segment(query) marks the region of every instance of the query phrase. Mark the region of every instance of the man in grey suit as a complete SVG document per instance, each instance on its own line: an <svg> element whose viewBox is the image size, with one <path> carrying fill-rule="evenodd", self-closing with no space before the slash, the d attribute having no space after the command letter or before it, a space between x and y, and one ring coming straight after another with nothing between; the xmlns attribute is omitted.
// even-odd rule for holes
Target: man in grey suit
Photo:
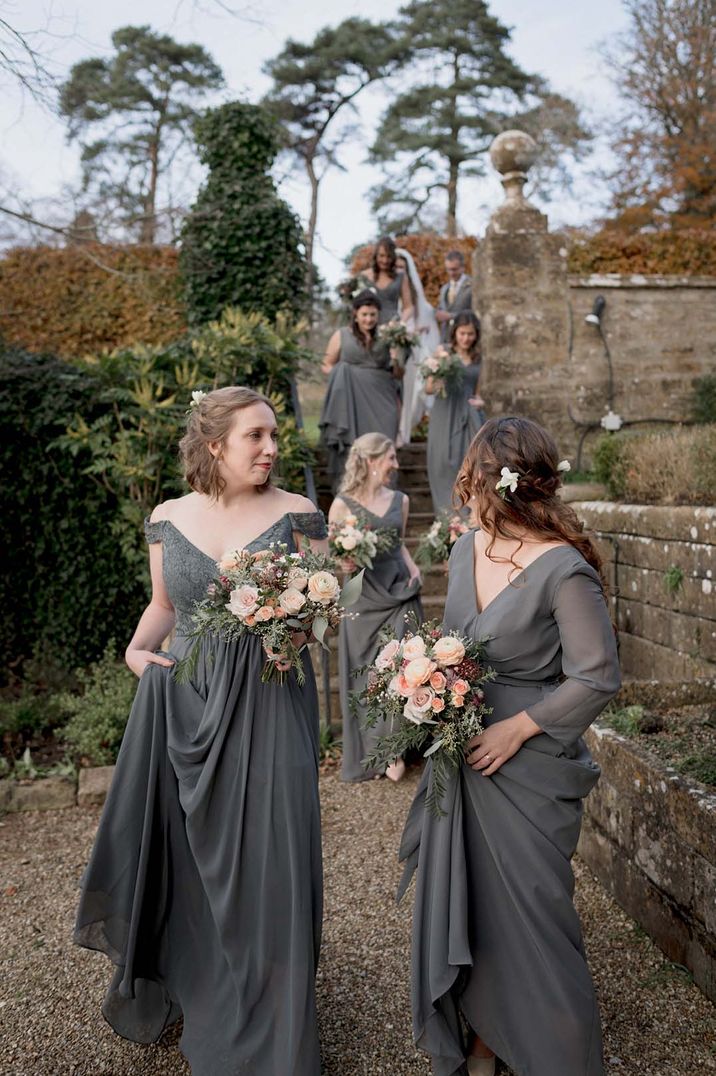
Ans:
<svg viewBox="0 0 716 1076"><path fill-rule="evenodd" d="M472 281L470 276L465 273L465 257L460 251L454 250L446 254L445 265L448 281L440 290L438 305L435 316L439 325L441 342L446 344L449 340L451 323L457 314L472 307Z"/></svg>

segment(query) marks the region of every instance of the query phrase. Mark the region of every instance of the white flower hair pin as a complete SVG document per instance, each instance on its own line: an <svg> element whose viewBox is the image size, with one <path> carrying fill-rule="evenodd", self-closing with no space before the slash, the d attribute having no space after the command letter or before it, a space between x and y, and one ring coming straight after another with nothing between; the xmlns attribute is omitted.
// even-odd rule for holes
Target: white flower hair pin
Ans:
<svg viewBox="0 0 716 1076"><path fill-rule="evenodd" d="M189 407L191 411L200 405L202 401L207 395L207 393L201 390L192 391L190 404Z"/></svg>
<svg viewBox="0 0 716 1076"><path fill-rule="evenodd" d="M571 465L568 459L560 461L557 467L557 472L567 472L571 471Z"/></svg>
<svg viewBox="0 0 716 1076"><path fill-rule="evenodd" d="M505 500L508 489L512 494L516 491L519 480L521 476L518 472L511 472L508 467L501 468L501 475L495 487L500 496Z"/></svg>

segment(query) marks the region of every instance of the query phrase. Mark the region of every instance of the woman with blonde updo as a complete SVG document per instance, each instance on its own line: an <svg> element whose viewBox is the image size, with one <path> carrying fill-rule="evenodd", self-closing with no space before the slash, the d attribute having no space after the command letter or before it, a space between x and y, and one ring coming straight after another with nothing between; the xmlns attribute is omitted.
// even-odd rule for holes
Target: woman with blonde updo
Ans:
<svg viewBox="0 0 716 1076"><path fill-rule="evenodd" d="M105 952L117 967L102 1010L116 1032L137 1042L155 1042L169 1026L183 1016L181 1047L195 1076L239 1073L320 1076L314 981L320 940L322 881L318 792L318 703L310 661L304 661L305 684L301 687L292 673L285 685L260 682L265 657L259 637L246 635L231 643L216 637L202 638L190 682L178 684L170 667L191 648L192 614L217 572L217 563L226 552L242 548L259 553L275 541L295 550L304 534L316 548L325 548L326 527L322 514L304 497L280 490L270 480L277 456L277 418L270 400L249 388L231 387L196 396L180 448L189 493L156 506L146 524L153 594L126 652L127 663L140 680L83 887L74 937L77 944ZM177 632L167 654L158 649L173 628Z"/></svg>
<svg viewBox="0 0 716 1076"><path fill-rule="evenodd" d="M599 555L571 507L558 496L562 469L554 441L542 427L521 416L488 420L472 441L454 487L461 505L472 507L476 528L457 539L451 554L444 627L486 642L486 661L497 677L485 686L485 703L492 708L484 732L469 741L463 766L448 782L441 819L424 809L430 761L407 821L400 854L407 862L403 887L417 869L412 971L414 1034L419 1046L432 1055L434 1073L493 1076L496 1054L519 1076L603 1076L599 1013L572 898L573 882L570 860L578 840L583 800L600 777L581 736L619 689L620 673ZM465 1024L473 1033L463 1042Z"/></svg>
<svg viewBox="0 0 716 1076"><path fill-rule="evenodd" d="M349 698L350 692L362 690L366 676L353 676L355 670L373 661L381 647L380 634L387 627L393 627L400 639L406 631L405 615L412 612L422 622L422 609L419 596L421 581L420 572L404 543L409 513L409 498L403 493L390 487L390 480L399 467L394 442L380 433L367 433L355 440L349 453L341 486L329 512L329 524L339 524L351 515L357 517L358 527L365 523L377 531L389 531L393 537L392 548L375 556L371 569L366 570L360 600L350 611L360 615L342 620L339 631L339 670L343 733L342 780L359 781L378 776L383 771L367 770L362 764L378 737L387 731L381 723L369 730L363 729L361 717L352 711ZM396 781L403 777L405 766L400 759L386 769L386 776ZM348 572L355 570L355 565L347 560L343 565Z"/></svg>

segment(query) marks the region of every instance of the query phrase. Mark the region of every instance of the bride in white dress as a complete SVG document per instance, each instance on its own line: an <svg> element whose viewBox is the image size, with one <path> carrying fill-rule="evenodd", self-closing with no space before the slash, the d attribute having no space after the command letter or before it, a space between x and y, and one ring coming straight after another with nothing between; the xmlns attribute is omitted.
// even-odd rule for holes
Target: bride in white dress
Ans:
<svg viewBox="0 0 716 1076"><path fill-rule="evenodd" d="M429 411L433 400L423 392L423 380L419 372L419 366L427 356L433 353L440 343L439 329L436 321L434 308L427 302L421 280L412 256L406 249L398 248L396 252L397 261L403 260L413 296L414 302L412 314L405 320L409 331L419 333L420 343L412 350L408 359L402 384L403 392L403 399L399 429L399 442L405 444L410 442L412 430L422 417L426 410Z"/></svg>

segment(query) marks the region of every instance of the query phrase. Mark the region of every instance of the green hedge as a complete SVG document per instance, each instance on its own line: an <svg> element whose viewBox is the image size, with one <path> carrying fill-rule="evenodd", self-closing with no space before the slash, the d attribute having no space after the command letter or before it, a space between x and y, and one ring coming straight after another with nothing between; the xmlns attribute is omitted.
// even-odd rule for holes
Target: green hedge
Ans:
<svg viewBox="0 0 716 1076"><path fill-rule="evenodd" d="M0 541L4 561L0 594L0 648L3 683L20 675L24 662L35 653L39 664L60 664L70 670L101 655L109 636L128 637L144 602L144 587L119 550L113 528L120 507L117 499L98 478L83 473L91 460L84 449L74 459L55 445L78 410L94 417L97 413L97 380L89 370L79 371L52 357L39 357L12 350L0 353L0 466L3 478L0 508Z"/></svg>

